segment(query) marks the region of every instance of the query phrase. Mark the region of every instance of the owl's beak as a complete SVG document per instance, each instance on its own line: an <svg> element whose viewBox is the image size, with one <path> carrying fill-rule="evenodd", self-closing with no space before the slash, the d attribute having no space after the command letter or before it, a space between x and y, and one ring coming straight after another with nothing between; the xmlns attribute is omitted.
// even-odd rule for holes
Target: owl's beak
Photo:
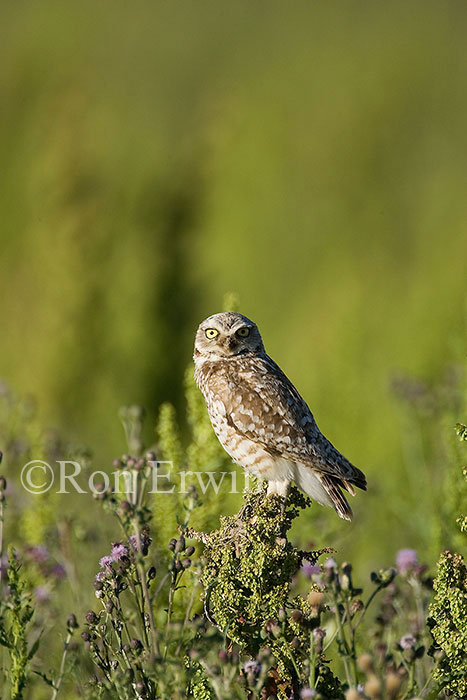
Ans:
<svg viewBox="0 0 467 700"><path fill-rule="evenodd" d="M238 343L236 339L234 337L230 337L228 341L228 348L232 355L233 354L234 354L238 347Z"/></svg>

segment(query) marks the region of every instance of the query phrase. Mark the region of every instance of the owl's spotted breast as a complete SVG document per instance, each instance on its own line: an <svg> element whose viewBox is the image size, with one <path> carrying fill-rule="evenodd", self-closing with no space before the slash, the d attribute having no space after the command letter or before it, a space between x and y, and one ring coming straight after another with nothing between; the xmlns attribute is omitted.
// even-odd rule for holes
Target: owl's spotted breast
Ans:
<svg viewBox="0 0 467 700"><path fill-rule="evenodd" d="M216 363L211 366L205 364L201 371L196 371L195 376L205 398L210 418L215 434L226 451L236 463L251 471L257 476L267 479L267 474L275 470L271 451L262 446L258 442L237 429L234 420L245 420L245 426L255 430L255 418L256 414L254 409L245 407L244 400L244 389L238 386L236 379L231 373L232 367Z"/></svg>

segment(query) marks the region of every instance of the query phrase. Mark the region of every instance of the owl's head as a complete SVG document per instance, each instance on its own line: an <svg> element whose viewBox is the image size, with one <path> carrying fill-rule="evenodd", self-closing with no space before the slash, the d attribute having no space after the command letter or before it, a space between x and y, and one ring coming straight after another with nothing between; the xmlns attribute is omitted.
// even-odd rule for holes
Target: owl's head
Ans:
<svg viewBox="0 0 467 700"><path fill-rule="evenodd" d="M211 361L264 352L263 342L256 324L246 317L238 313L230 312L225 312L212 315L203 321L198 328L195 339L194 358L195 362L207 360Z"/></svg>

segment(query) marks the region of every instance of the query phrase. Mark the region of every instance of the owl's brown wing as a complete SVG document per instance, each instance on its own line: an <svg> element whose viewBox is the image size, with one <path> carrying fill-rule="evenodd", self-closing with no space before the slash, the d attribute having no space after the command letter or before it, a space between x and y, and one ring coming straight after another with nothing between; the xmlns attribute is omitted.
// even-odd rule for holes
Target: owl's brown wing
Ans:
<svg viewBox="0 0 467 700"><path fill-rule="evenodd" d="M240 359L236 362L231 362L227 380L229 387L228 396L222 397L226 412L227 421L240 433L263 446L270 454L283 457L305 465L322 474L338 477L343 482L342 486L352 492L351 483L363 489L367 488L364 474L347 460L320 432L309 408L291 382L270 357L255 357L253 371L251 364Z"/></svg>

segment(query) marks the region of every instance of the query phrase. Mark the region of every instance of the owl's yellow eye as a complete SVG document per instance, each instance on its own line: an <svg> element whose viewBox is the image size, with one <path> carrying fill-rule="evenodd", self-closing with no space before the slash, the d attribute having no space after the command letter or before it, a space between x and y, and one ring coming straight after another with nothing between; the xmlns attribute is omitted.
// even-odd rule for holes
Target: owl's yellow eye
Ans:
<svg viewBox="0 0 467 700"><path fill-rule="evenodd" d="M205 335L208 339L212 339L216 337L219 333L220 332L215 329L214 329L210 328L212 329L208 329L205 331Z"/></svg>
<svg viewBox="0 0 467 700"><path fill-rule="evenodd" d="M247 327L242 327L236 331L236 335L243 338L249 336L250 332L250 329Z"/></svg>

